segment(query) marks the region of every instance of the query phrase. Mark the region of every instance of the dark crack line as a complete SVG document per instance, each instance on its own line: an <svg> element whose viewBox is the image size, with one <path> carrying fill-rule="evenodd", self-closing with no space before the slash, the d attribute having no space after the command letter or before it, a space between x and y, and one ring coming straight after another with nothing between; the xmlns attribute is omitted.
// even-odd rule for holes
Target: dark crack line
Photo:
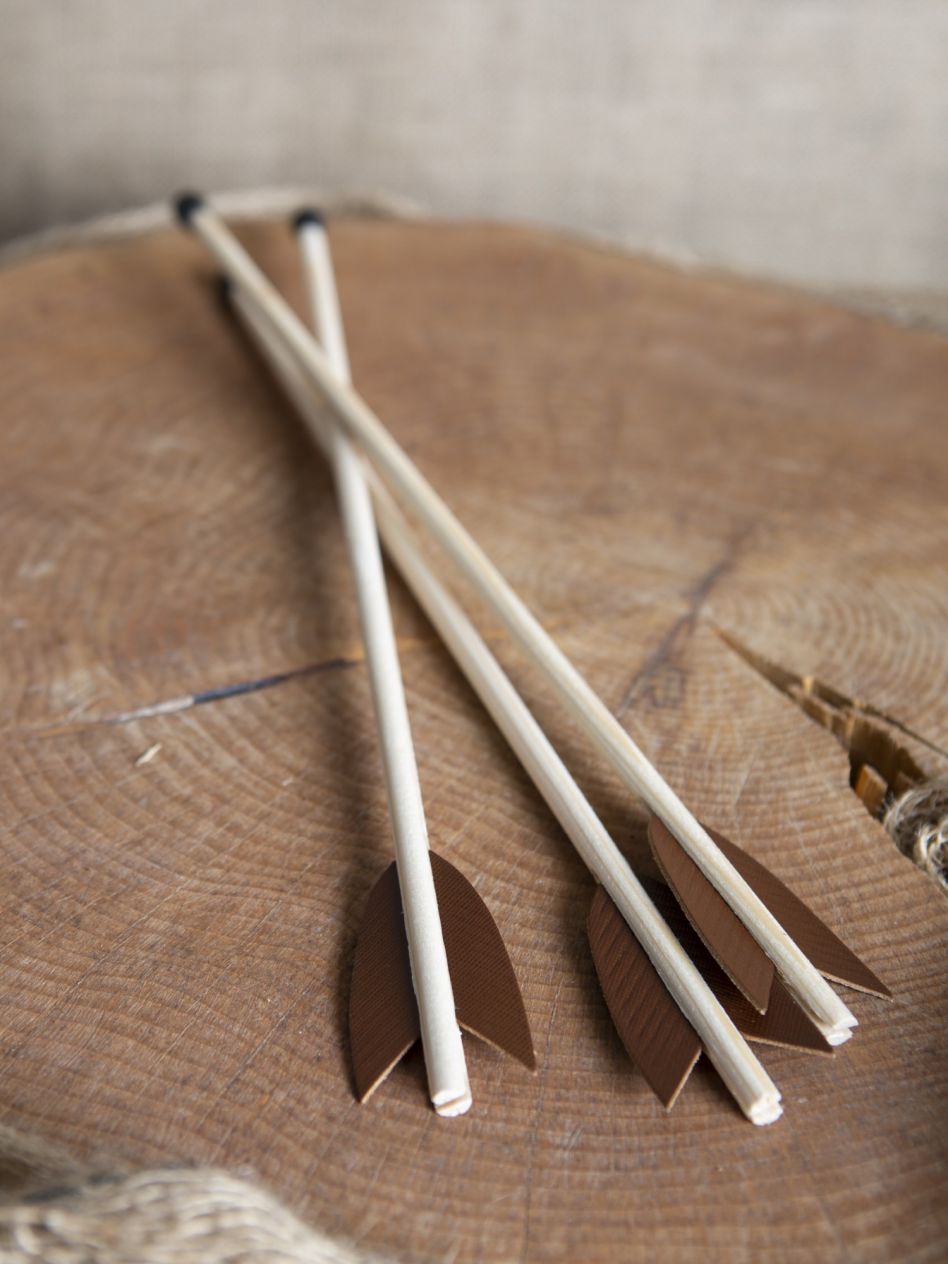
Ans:
<svg viewBox="0 0 948 1264"><path fill-rule="evenodd" d="M198 706L210 702L256 692L280 685L288 681L326 672L348 669L357 665L362 660L338 657L317 663L250 680L201 691L193 695L193 705Z"/></svg>
<svg viewBox="0 0 948 1264"><path fill-rule="evenodd" d="M311 676L353 668L361 664L362 658L335 657L284 671L182 695L125 711L99 716L81 718L72 723L52 724L37 730L39 736L53 736L99 726L117 726L140 720L178 713L199 706L265 690L296 680Z"/></svg>
<svg viewBox="0 0 948 1264"><path fill-rule="evenodd" d="M267 675L195 692L191 694L93 720L85 723L112 724L122 724L156 715L168 714L213 702L228 699L269 689L291 681L329 672L348 669L359 664L362 660L339 656L315 663Z"/></svg>
<svg viewBox="0 0 948 1264"><path fill-rule="evenodd" d="M753 527L742 532L731 541L724 556L702 574L686 595L687 608L665 633L655 649L643 665L634 675L615 713L617 718L622 718L639 694L643 685L647 684L672 656L682 633L690 634L696 625L714 589L734 569Z"/></svg>
<svg viewBox="0 0 948 1264"><path fill-rule="evenodd" d="M692 628L698 617L698 610L690 610L679 617L664 635L656 648L632 679L615 713L616 718L621 718L628 710L638 695L642 687L653 678L670 657L683 630Z"/></svg>

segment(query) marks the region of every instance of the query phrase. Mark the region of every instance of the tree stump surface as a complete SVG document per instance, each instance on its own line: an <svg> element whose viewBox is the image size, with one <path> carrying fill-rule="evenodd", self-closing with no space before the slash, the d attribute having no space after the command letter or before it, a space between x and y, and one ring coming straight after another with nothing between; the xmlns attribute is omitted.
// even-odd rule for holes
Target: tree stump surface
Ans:
<svg viewBox="0 0 948 1264"><path fill-rule="evenodd" d="M211 291L211 268L198 244L177 230L38 257L0 273L2 371L2 870L4 893L0 1094L4 1121L89 1154L136 1164L190 1162L251 1169L301 1216L325 1231L410 1260L936 1260L945 1238L944 896L896 847L851 788L848 751L814 712L857 699L874 738L930 778L948 769L946 421L948 342L771 287L684 272L530 229L349 219L331 229L356 385L689 806L775 870L891 985L893 1003L846 991L861 1027L832 1059L759 1047L784 1096L785 1117L767 1130L746 1123L703 1060L667 1117L623 1052L598 989L584 929L594 884L398 580L390 583L433 845L472 879L500 925L520 979L540 1061L537 1076L468 1039L474 1110L461 1121L440 1121L427 1106L421 1057L412 1055L364 1107L353 1099L344 1022L352 951L369 887L393 854L353 595L328 472ZM476 601L471 610L629 857L645 869L645 817ZM293 240L283 223L241 229L255 255L297 305L302 297Z"/></svg>

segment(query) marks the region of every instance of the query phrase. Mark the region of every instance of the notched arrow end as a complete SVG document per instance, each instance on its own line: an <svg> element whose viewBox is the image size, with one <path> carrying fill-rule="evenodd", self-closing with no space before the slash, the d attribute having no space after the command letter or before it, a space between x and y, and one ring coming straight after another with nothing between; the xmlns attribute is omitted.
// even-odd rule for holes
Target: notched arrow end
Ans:
<svg viewBox="0 0 948 1264"><path fill-rule="evenodd" d="M835 935L823 921L764 865L717 831L708 829L709 834L727 858L819 972L831 981L890 1000L893 994L867 965Z"/></svg>
<svg viewBox="0 0 948 1264"><path fill-rule="evenodd" d="M739 1031L746 1039L831 1056L833 1049L818 1028L795 1001L777 976L773 981L768 1008L765 1015L756 1010L717 963L696 933L670 890L661 884L647 881L645 885L650 898Z"/></svg>

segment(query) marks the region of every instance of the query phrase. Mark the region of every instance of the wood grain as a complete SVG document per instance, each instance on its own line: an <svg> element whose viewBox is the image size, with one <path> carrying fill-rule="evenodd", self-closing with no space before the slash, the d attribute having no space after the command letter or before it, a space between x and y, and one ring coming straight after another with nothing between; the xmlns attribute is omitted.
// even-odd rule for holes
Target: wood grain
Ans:
<svg viewBox="0 0 948 1264"><path fill-rule="evenodd" d="M768 1048L764 1061L784 1092L786 1115L773 1129L750 1129L700 1063L670 1117L627 1062L597 989L583 926L593 885L398 583L392 594L433 845L473 879L507 940L534 1031L540 1071L533 1080L476 1040L467 1043L476 1110L462 1121L439 1121L426 1106L421 1063L408 1059L364 1108L353 1100L345 1038L347 977L364 899L389 855L383 793L354 605L327 472L211 297L198 246L175 232L31 261L0 276L2 443L0 850L4 888L0 1094L5 1120L81 1150L141 1161L246 1163L314 1225L414 1259L936 1260L948 1226L936 1179L944 1157L944 898L896 849L850 788L844 749L734 646L870 704L929 776L948 768L945 410L948 346L943 339L840 312L793 293L679 272L524 229L343 221L332 234L356 381L405 446L693 810L775 871L893 987L894 1003L847 992L862 1026L832 1061ZM645 820L496 630L472 608L617 836L646 867ZM247 229L247 244L298 302L294 243L282 225ZM164 715L154 705L198 694L208 701Z"/></svg>

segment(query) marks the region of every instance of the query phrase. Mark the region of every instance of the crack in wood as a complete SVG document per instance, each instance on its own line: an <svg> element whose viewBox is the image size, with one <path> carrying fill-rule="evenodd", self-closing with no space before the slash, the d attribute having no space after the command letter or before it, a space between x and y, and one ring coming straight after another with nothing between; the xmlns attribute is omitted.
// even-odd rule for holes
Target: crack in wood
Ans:
<svg viewBox="0 0 948 1264"><path fill-rule="evenodd" d="M198 706L265 690L296 680L319 674L352 668L360 665L364 660L360 657L333 656L335 657L283 671L177 696L124 711L97 716L86 716L69 723L48 725L38 730L39 736L58 736L92 727L122 725L139 720L174 714Z"/></svg>
<svg viewBox="0 0 948 1264"><path fill-rule="evenodd" d="M194 692L190 694L92 720L86 723L121 724L158 715L169 714L189 708L258 692L313 675L352 668L362 663L364 659L342 656L334 657L283 671Z"/></svg>
<svg viewBox="0 0 948 1264"><path fill-rule="evenodd" d="M847 753L850 764L850 786L874 817L881 820L888 805L907 791L926 782L930 779L906 747L896 740L891 729L911 738L941 756L948 759L948 752L879 709L846 695L812 675L799 675L767 659L726 631L712 624L713 629L724 643L773 687L796 703L807 717L831 733Z"/></svg>
<svg viewBox="0 0 948 1264"><path fill-rule="evenodd" d="M339 656L324 661L245 681L201 691L193 695L193 706L202 705L206 703L260 691L297 679L329 671L342 670L356 666L364 660Z"/></svg>
<svg viewBox="0 0 948 1264"><path fill-rule="evenodd" d="M616 718L621 718L658 673L672 662L682 636L690 636L698 622L714 589L734 568L754 528L754 523L736 535L729 543L723 556L702 574L686 594L686 610L675 620L641 668L636 672L616 710ZM653 697L652 702L658 703L658 699Z"/></svg>

